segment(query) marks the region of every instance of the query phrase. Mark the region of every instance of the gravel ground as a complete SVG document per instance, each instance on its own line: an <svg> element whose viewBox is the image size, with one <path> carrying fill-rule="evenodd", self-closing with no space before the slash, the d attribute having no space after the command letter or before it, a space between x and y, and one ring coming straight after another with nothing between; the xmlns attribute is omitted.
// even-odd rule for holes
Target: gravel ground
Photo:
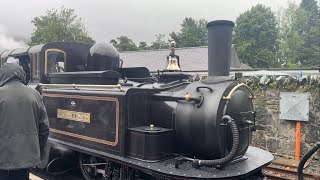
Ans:
<svg viewBox="0 0 320 180"><path fill-rule="evenodd" d="M320 161L319 159L315 159L313 155L307 162L308 163L310 164L304 169L305 174L306 173L315 174L320 174ZM275 159L280 158L287 158L283 156L279 156L274 154ZM289 158L288 158L286 159L291 159Z"/></svg>
<svg viewBox="0 0 320 180"><path fill-rule="evenodd" d="M303 171L305 172L313 174L320 174L320 160L317 160L313 159L312 161L311 159L309 166Z"/></svg>

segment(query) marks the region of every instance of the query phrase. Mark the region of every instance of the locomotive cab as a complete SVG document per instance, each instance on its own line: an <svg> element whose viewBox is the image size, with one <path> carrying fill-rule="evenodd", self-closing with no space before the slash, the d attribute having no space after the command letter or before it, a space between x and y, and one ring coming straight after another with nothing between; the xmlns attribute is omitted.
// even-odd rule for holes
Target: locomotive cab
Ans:
<svg viewBox="0 0 320 180"><path fill-rule="evenodd" d="M1 66L6 63L6 61L8 57L12 51L13 50L6 50L1 52L0 53L0 66Z"/></svg>
<svg viewBox="0 0 320 180"><path fill-rule="evenodd" d="M30 83L34 85L38 83L52 83L51 81L56 82L57 78L54 74L61 74L71 72L75 72L84 71L86 67L87 60L87 56L89 52L89 50L92 45L83 43L75 42L49 42L51 43L42 44L31 47L28 51L28 54L30 58L31 64L31 79ZM62 79L59 76L58 79Z"/></svg>
<svg viewBox="0 0 320 180"><path fill-rule="evenodd" d="M26 82L29 82L31 78L31 68L30 64L31 62L30 58L28 54L28 49L30 48L19 48L12 51L7 51L7 53L3 53L2 56L2 64L6 63L7 58L11 57L17 59L19 64L24 70L26 74Z"/></svg>

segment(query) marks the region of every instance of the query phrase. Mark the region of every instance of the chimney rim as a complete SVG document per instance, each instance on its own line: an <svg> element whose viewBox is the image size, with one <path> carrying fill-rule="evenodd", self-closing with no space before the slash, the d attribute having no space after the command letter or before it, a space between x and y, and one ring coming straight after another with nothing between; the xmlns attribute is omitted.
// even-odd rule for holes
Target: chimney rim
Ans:
<svg viewBox="0 0 320 180"><path fill-rule="evenodd" d="M212 21L207 24L207 28L218 25L229 25L233 27L234 27L235 23L233 21L225 20L214 20L216 21Z"/></svg>

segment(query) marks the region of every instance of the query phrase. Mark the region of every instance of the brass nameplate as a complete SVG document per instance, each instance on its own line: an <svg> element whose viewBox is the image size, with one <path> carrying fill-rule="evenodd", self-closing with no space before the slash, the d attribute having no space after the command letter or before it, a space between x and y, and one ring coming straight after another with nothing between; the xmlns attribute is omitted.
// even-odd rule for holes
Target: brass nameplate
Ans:
<svg viewBox="0 0 320 180"><path fill-rule="evenodd" d="M65 119L68 120L72 120L81 122L90 123L90 113L79 112L75 111L71 111L67 110L57 109L57 118Z"/></svg>

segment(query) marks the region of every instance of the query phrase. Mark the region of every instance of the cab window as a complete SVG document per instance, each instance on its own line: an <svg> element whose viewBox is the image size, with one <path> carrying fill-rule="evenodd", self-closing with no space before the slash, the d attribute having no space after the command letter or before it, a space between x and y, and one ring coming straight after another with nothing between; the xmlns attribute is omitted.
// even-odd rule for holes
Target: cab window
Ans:
<svg viewBox="0 0 320 180"><path fill-rule="evenodd" d="M46 70L45 68L46 73L51 73L64 72L66 67L66 53L63 51L56 49L49 49L47 50L46 51Z"/></svg>
<svg viewBox="0 0 320 180"><path fill-rule="evenodd" d="M6 62L6 58L5 57L0 59L1 63L0 61L1 66L5 64Z"/></svg>
<svg viewBox="0 0 320 180"><path fill-rule="evenodd" d="M40 57L39 53L36 53L32 54L32 79L34 80L38 80L38 82L40 78L40 74L39 61L39 55Z"/></svg>

